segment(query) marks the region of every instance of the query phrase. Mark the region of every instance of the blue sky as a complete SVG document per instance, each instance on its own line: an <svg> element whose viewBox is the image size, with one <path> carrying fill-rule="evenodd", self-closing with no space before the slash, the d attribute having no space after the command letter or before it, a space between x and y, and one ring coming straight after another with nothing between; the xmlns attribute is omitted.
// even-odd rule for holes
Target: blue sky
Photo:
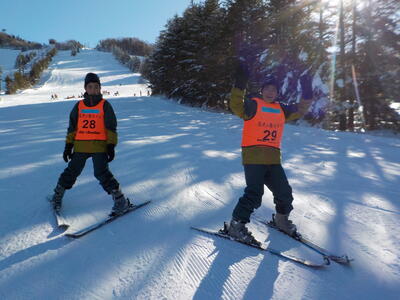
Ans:
<svg viewBox="0 0 400 300"><path fill-rule="evenodd" d="M67 0L0 0L0 30L5 28L7 33L16 35L28 40L47 44L50 37L60 41L74 39L93 48L99 40L107 38L130 37L136 37L151 43L155 42L160 32L164 27L168 19L172 18L176 14L181 15L185 8L189 6L191 0Z"/></svg>

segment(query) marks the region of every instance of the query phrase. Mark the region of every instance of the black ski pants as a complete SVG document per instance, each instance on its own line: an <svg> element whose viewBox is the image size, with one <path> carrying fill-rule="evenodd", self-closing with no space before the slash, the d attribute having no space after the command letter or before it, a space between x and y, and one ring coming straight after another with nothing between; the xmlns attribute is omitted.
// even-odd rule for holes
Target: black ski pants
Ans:
<svg viewBox="0 0 400 300"><path fill-rule="evenodd" d="M292 203L293 202L292 189L289 184L284 170L280 164L272 165L262 165L250 164L244 166L246 185L243 196L239 200L232 214L233 219L248 223L250 220L250 216L254 210L261 206L262 201L262 197L264 193L264 185L266 185L273 194L276 212L283 214L289 214L293 208Z"/></svg>
<svg viewBox="0 0 400 300"><path fill-rule="evenodd" d="M108 164L108 159L106 153L85 153L75 152L72 157L72 158L67 167L59 177L58 183L66 189L71 189L75 182L77 178L81 173L85 165L87 159L91 157L93 162L94 175L99 181L105 191L110 195L111 191L119 188L119 184L109 169Z"/></svg>

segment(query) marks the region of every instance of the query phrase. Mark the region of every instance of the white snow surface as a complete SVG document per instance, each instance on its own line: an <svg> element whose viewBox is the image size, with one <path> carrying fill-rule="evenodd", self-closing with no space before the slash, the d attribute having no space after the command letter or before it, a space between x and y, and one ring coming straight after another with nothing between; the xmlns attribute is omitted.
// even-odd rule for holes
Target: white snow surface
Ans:
<svg viewBox="0 0 400 300"><path fill-rule="evenodd" d="M132 74L109 54L85 49L74 58L67 51L58 53L38 86L16 95L5 95L0 105L0 299L264 299L399 299L400 289L400 154L400 139L341 132L332 132L306 127L287 125L283 145L283 164L294 192L294 210L291 217L303 234L316 243L338 254L346 253L355 259L349 267L334 263L322 270L308 268L240 244L195 232L190 225L217 229L228 219L245 186L240 151L242 121L233 115L210 112L177 104L162 97L147 97L147 86L141 83L140 74ZM106 98L112 103L118 119L119 144L116 149L116 158L109 166L125 193L136 203L151 199L153 203L77 240L67 238L62 230L57 228L46 196L51 194L59 175L67 165L61 160L69 113L76 101L61 98L83 92L83 78L88 71L98 73L102 82L102 88L111 92ZM112 205L111 197L104 192L93 175L93 164L89 161L73 188L65 193L63 212L73 232L107 215ZM262 205L255 213L249 226L257 238L272 247L288 253L320 262L322 257L282 234L270 231L256 220L269 219L274 210L271 192L266 189ZM51 93L57 93L60 100L50 101Z"/></svg>
<svg viewBox="0 0 400 300"><path fill-rule="evenodd" d="M400 115L400 102L393 102L395 103L391 103L390 107L393 109Z"/></svg>

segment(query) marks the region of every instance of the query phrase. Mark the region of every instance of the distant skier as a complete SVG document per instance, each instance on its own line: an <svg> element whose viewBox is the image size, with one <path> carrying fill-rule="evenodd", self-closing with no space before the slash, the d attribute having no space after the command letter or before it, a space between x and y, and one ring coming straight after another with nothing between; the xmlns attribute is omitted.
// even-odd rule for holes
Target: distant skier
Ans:
<svg viewBox="0 0 400 300"><path fill-rule="evenodd" d="M85 90L84 99L77 102L70 113L69 126L67 133L65 149L63 153L63 160L70 163L60 176L52 199L54 210L60 210L62 205L62 199L66 190L71 189L84 167L87 159L91 157L93 162L94 171L94 175L99 181L105 191L113 196L114 204L111 214L115 215L122 214L130 205L129 201L120 190L118 182L110 171L108 165L114 158L115 154L115 147L117 143L117 120L113 109L110 103L102 97L100 79L95 73L88 73L85 78L84 85Z"/></svg>
<svg viewBox="0 0 400 300"><path fill-rule="evenodd" d="M230 107L234 114L245 120L242 135L242 162L244 166L246 185L243 196L239 200L233 211L231 223L225 226L226 233L237 239L247 243L258 243L247 228L246 223L250 222L250 217L253 211L261 205L265 184L273 194L276 212L273 221L278 228L290 235L295 235L296 227L290 219L289 215L293 208L292 204L293 200L292 191L281 163L281 141L285 123L299 118L307 112L313 97L310 75L303 75L300 79L302 91L302 100L299 104L285 105L275 101L279 93L279 85L273 77L267 78L261 87L260 95L245 99L245 91L249 75L249 71L246 65L240 64L236 72L235 84L231 91Z"/></svg>

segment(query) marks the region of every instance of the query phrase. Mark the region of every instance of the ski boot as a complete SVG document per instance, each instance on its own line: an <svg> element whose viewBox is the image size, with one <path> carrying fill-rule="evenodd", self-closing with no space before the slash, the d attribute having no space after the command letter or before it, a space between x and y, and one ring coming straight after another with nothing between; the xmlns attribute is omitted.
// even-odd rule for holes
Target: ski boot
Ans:
<svg viewBox="0 0 400 300"><path fill-rule="evenodd" d="M292 221L288 219L289 215L290 214L283 214L277 213L272 215L272 224L279 230L291 236L295 237L300 236L298 235L296 226Z"/></svg>
<svg viewBox="0 0 400 300"><path fill-rule="evenodd" d="M224 223L224 228L221 232L230 236L236 240L242 242L246 244L254 245L260 248L261 244L261 243L254 238L252 234L245 225L246 223L232 219L229 225L226 223Z"/></svg>
<svg viewBox="0 0 400 300"><path fill-rule="evenodd" d="M64 195L65 191L65 188L59 184L58 183L56 187L54 190L54 194L51 201L53 205L53 209L58 212L59 211L61 210L62 204L62 199Z"/></svg>
<svg viewBox="0 0 400 300"><path fill-rule="evenodd" d="M118 190L113 190L111 193L114 203L114 205L110 214L110 216L115 216L123 214L123 213L129 209L132 205L129 200L129 199L124 196L120 189L116 189Z"/></svg>

